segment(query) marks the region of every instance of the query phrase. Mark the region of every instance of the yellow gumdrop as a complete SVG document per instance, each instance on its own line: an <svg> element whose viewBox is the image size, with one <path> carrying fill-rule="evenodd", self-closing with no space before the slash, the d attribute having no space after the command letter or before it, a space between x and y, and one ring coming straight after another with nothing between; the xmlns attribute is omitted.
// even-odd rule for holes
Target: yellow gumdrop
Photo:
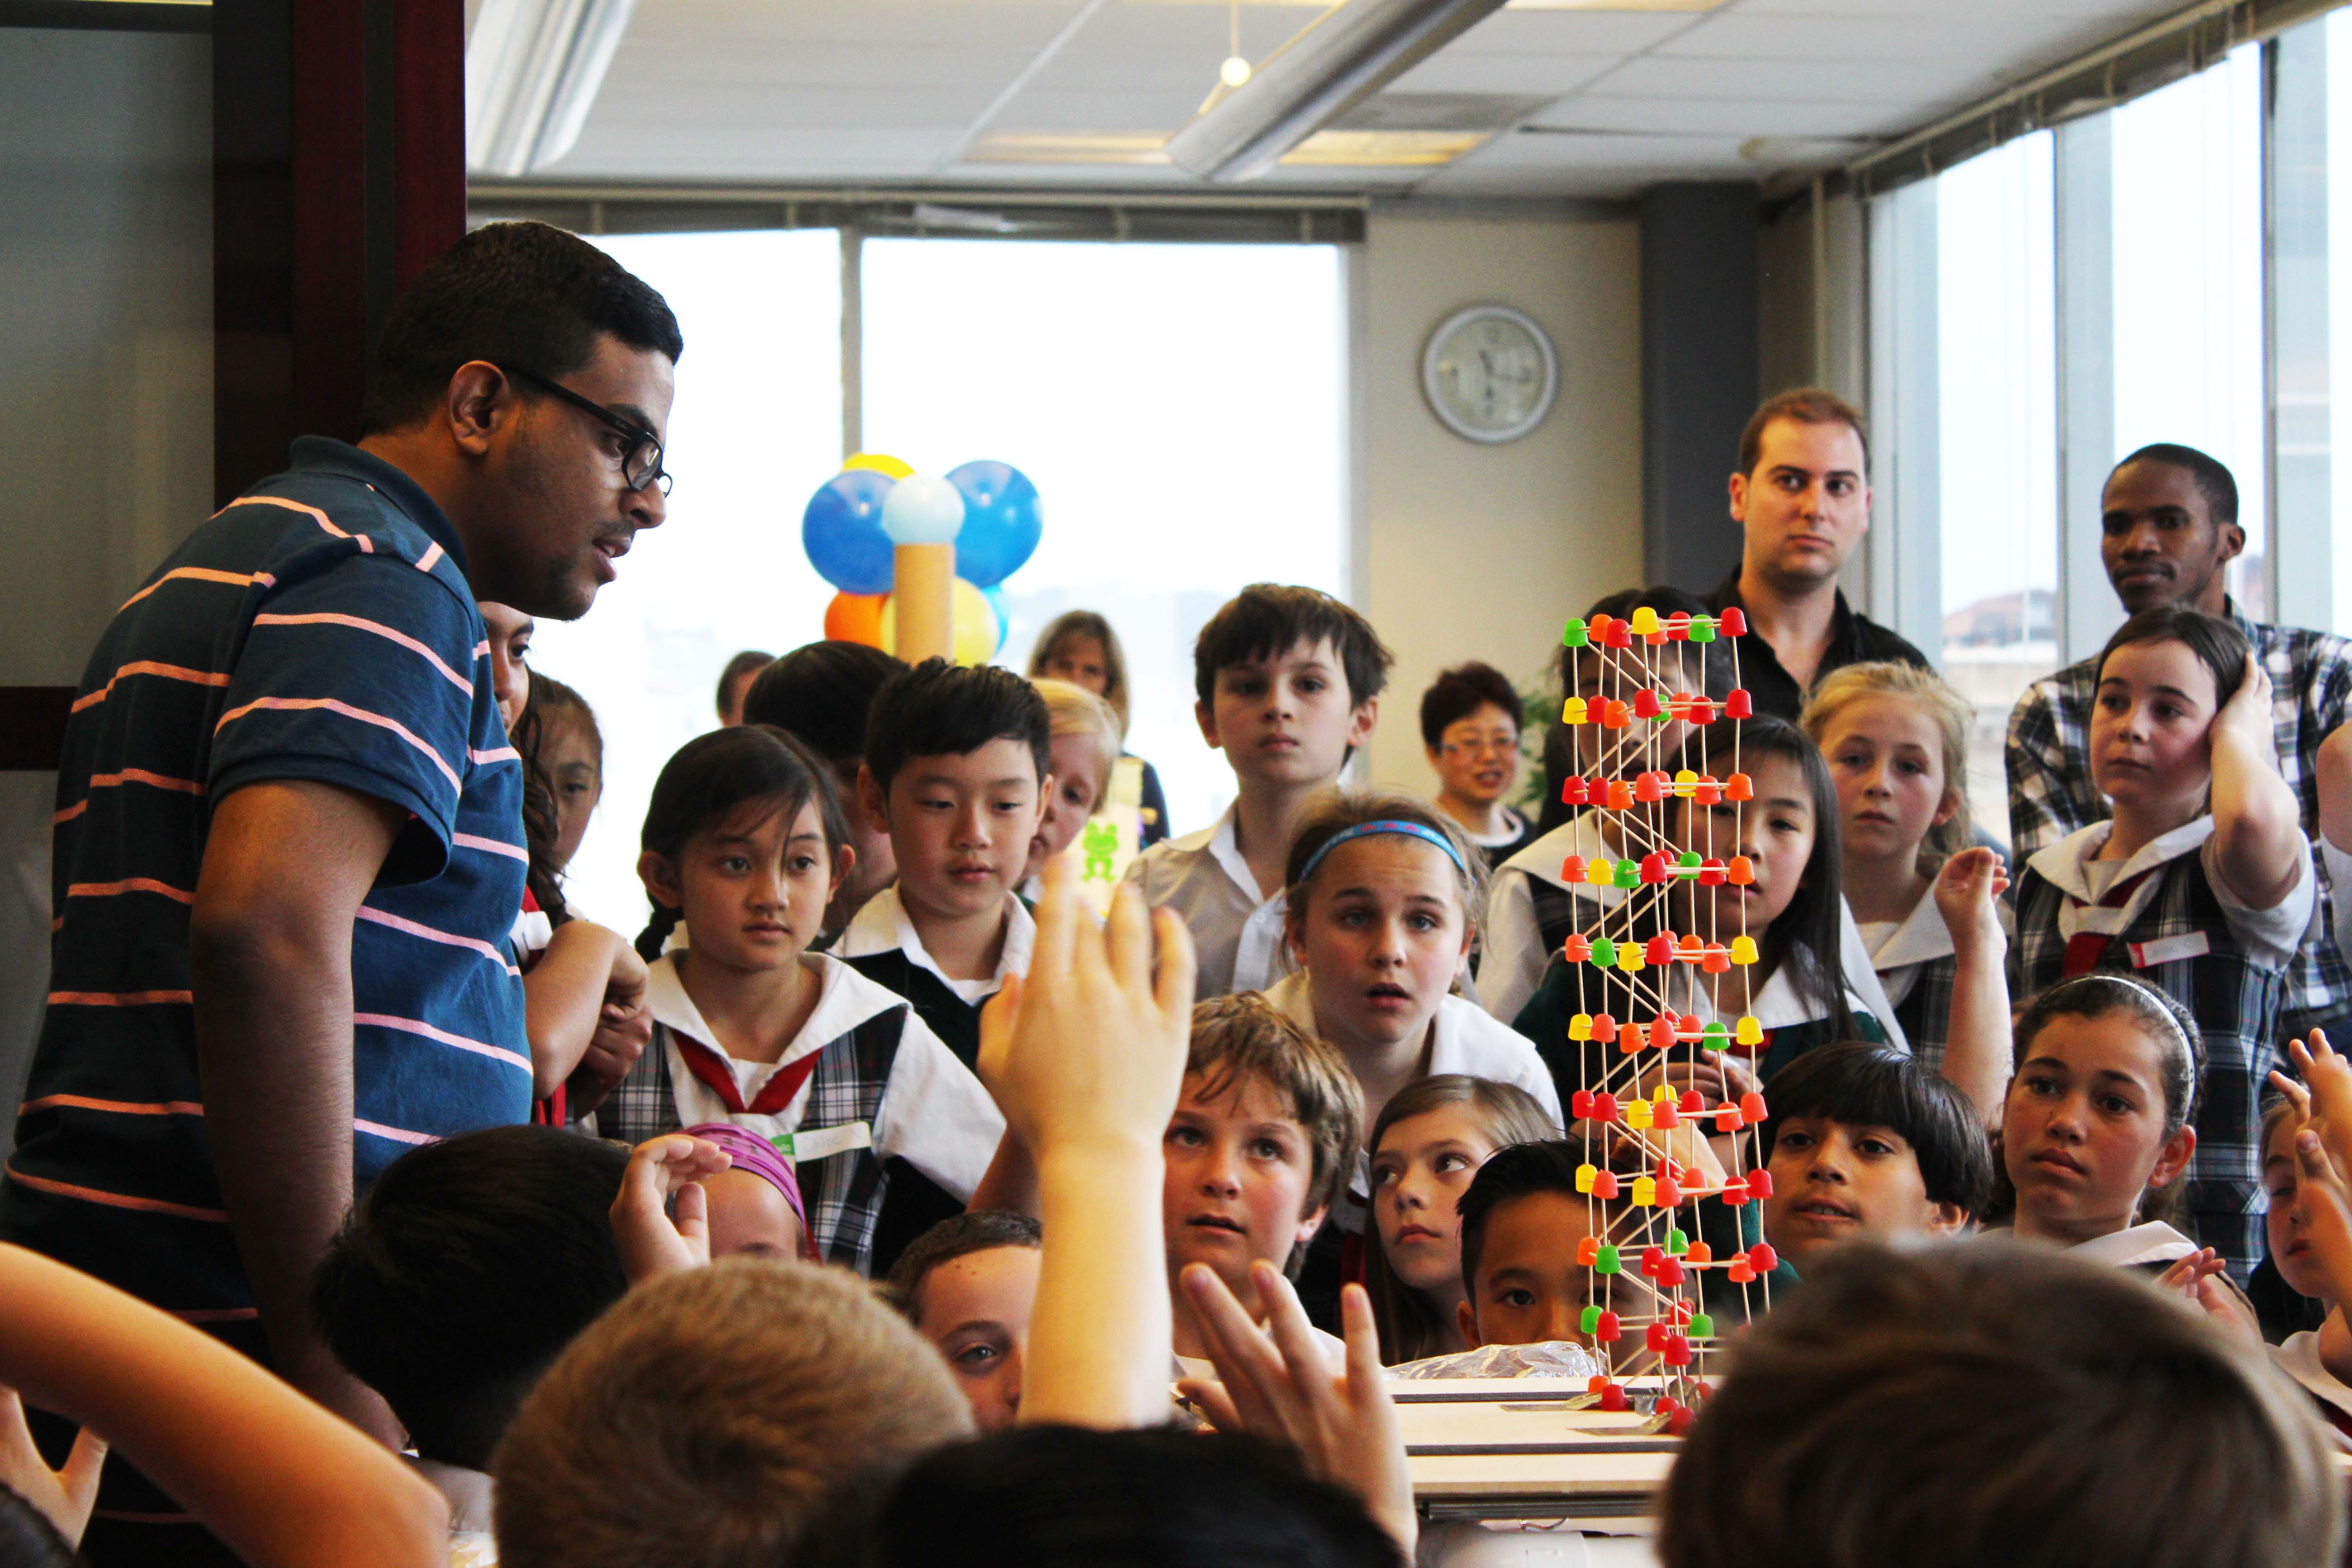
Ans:
<svg viewBox="0 0 2352 1568"><path fill-rule="evenodd" d="M1695 792L1698 775L1694 770L1685 768L1677 771L1674 775L1673 785L1674 793L1680 798L1690 798Z"/></svg>
<svg viewBox="0 0 2352 1568"><path fill-rule="evenodd" d="M1627 1127L1636 1130L1645 1130L1653 1125L1654 1119L1651 1102L1635 1097L1623 1107L1622 1114Z"/></svg>
<svg viewBox="0 0 2352 1568"><path fill-rule="evenodd" d="M1568 1028L1569 1037L1573 1041L1583 1042L1591 1040L1593 1029L1592 1020L1590 1015L1580 1013L1571 1018Z"/></svg>
<svg viewBox="0 0 2352 1568"><path fill-rule="evenodd" d="M1580 725L1588 722L1587 702L1583 698L1571 696L1565 700L1561 715L1561 722L1570 725Z"/></svg>
<svg viewBox="0 0 2352 1568"><path fill-rule="evenodd" d="M1654 1178L1648 1176L1636 1177L1632 1185L1632 1201L1637 1206L1654 1206L1656 1202L1656 1185Z"/></svg>
<svg viewBox="0 0 2352 1568"><path fill-rule="evenodd" d="M1622 973L1631 973L1638 972L1645 966L1645 959L1641 943L1629 940L1619 943L1617 966Z"/></svg>
<svg viewBox="0 0 2352 1568"><path fill-rule="evenodd" d="M1757 945L1753 938L1744 934L1734 938L1730 945L1728 956L1731 963L1739 965L1752 964L1758 962L1759 956Z"/></svg>
<svg viewBox="0 0 2352 1568"><path fill-rule="evenodd" d="M1743 1016L1738 1021L1735 1033L1736 1043L1746 1046L1760 1045L1763 1041L1764 1032L1759 1021L1754 1016Z"/></svg>
<svg viewBox="0 0 2352 1568"><path fill-rule="evenodd" d="M1651 1097L1656 1104L1665 1104L1675 1100L1677 1096L1674 1089L1669 1085L1661 1083Z"/></svg>
<svg viewBox="0 0 2352 1568"><path fill-rule="evenodd" d="M1612 886L1614 881L1614 868L1612 862L1603 858L1595 858L1589 864L1586 879L1589 884L1595 886Z"/></svg>
<svg viewBox="0 0 2352 1568"><path fill-rule="evenodd" d="M1661 628L1656 612L1652 606L1643 605L1634 608L1630 618L1629 630L1633 635L1645 636L1658 632Z"/></svg>
<svg viewBox="0 0 2352 1568"><path fill-rule="evenodd" d="M1575 1189L1580 1194L1590 1194L1593 1190L1598 1169L1592 1164L1588 1163L1580 1165L1574 1176Z"/></svg>

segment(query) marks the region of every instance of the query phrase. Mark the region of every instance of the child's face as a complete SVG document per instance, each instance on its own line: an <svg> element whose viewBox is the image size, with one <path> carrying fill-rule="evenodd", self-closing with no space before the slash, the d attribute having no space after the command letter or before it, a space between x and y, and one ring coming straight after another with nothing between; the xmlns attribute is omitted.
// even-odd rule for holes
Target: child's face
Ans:
<svg viewBox="0 0 2352 1568"><path fill-rule="evenodd" d="M539 763L551 784L555 814L555 862L558 869L569 865L578 849L602 792L601 754L591 728L575 710L565 709L551 713L541 738Z"/></svg>
<svg viewBox="0 0 2352 1568"><path fill-rule="evenodd" d="M1930 829L1949 819L1958 805L1949 797L1941 738L1934 720L1915 702L1888 693L1859 698L1838 711L1822 734L1822 748L1838 795L1842 847L1849 863L1911 863Z"/></svg>
<svg viewBox="0 0 2352 1568"><path fill-rule="evenodd" d="M1482 1120L1470 1105L1455 1103L1396 1121L1385 1130L1371 1160L1372 1212L1385 1258L1396 1276L1412 1289L1449 1298L1460 1289L1460 1230L1457 1203L1479 1167L1494 1153L1496 1147Z"/></svg>
<svg viewBox="0 0 2352 1568"><path fill-rule="evenodd" d="M1196 705L1196 713L1207 743L1223 751L1240 780L1275 788L1301 788L1325 784L1336 777L1350 749L1369 740L1377 716L1377 698L1354 704L1339 655L1328 639L1300 643L1262 661L1229 666L1216 671L1213 702Z"/></svg>
<svg viewBox="0 0 2352 1568"><path fill-rule="evenodd" d="M983 1435L1009 1428L1017 1417L1030 1321L1036 1294L1042 1253L1034 1247L1003 1246L966 1254L932 1268L923 1278L919 1289L922 1310L917 1327L922 1336L939 1349L971 1408L976 1426Z"/></svg>
<svg viewBox="0 0 2352 1568"><path fill-rule="evenodd" d="M1490 703L1446 726L1436 747L1428 749L1429 759L1440 780L1441 793L1453 798L1484 806L1497 801L1511 789L1517 776L1519 729L1516 716Z"/></svg>
<svg viewBox="0 0 2352 1568"><path fill-rule="evenodd" d="M1290 936L1293 957L1307 971L1318 1026L1344 1051L1382 1051L1423 1036L1468 951L1471 936L1462 906L1460 872L1435 845L1401 834L1379 834L1341 843L1324 858L1311 883L1304 914L1294 921Z"/></svg>
<svg viewBox="0 0 2352 1568"><path fill-rule="evenodd" d="M1024 878L1039 874L1045 861L1067 849L1099 805L1104 786L1101 741L1097 736L1080 734L1054 737L1050 743L1051 772L1045 806L1031 842L1024 870Z"/></svg>
<svg viewBox="0 0 2352 1568"><path fill-rule="evenodd" d="M1060 637L1043 662L1041 672L1045 677L1066 681L1101 697L1107 694L1109 679L1109 662L1103 643L1089 636L1076 633Z"/></svg>
<svg viewBox="0 0 2352 1568"><path fill-rule="evenodd" d="M711 1258L740 1254L792 1260L803 1255L803 1233L798 1219L782 1192L767 1179L752 1173L730 1169L705 1180L705 1184Z"/></svg>
<svg viewBox="0 0 2352 1568"><path fill-rule="evenodd" d="M833 764L840 799L845 803L850 844L856 852L855 861L842 879L825 920L828 929L839 930L846 926L858 909L898 878L888 829L864 808L858 790L862 759L850 759Z"/></svg>
<svg viewBox="0 0 2352 1568"><path fill-rule="evenodd" d="M2300 1168L2293 1144L2299 1125L2292 1115L2281 1119L2264 1144L2263 1179L2270 1195L2266 1231L2269 1253L2284 1280L2300 1296L2326 1300L2331 1295L2324 1269L2312 1247L2308 1223L2298 1198Z"/></svg>
<svg viewBox="0 0 2352 1568"><path fill-rule="evenodd" d="M639 860L640 878L656 901L683 910L694 959L745 972L769 972L795 963L820 931L823 913L835 884L835 858L829 851L817 806L810 802L791 817L764 802L747 802L688 841L676 866L649 850Z"/></svg>
<svg viewBox="0 0 2352 1568"><path fill-rule="evenodd" d="M2210 781L2210 728L2218 708L2213 675L2182 642L2164 641L2117 647L2102 667L2089 737L2092 776L2098 788L2119 805L2195 805Z"/></svg>
<svg viewBox="0 0 2352 1568"><path fill-rule="evenodd" d="M2094 1018L2054 1016L2022 1049L2023 1058L2006 1095L2002 1123L2002 1161L2017 1194L2021 1217L2031 1215L2035 1228L2091 1237L2129 1226L2143 1192L2169 1183L2187 1163L2195 1144L2194 1131L2185 1126L2167 1137L2162 1048L2130 1013L2117 1012Z"/></svg>
<svg viewBox="0 0 2352 1568"><path fill-rule="evenodd" d="M966 918L998 909L1023 874L1043 810L1041 785L1032 751L1022 742L998 737L970 752L909 757L903 763L885 796L866 772L861 778L861 790L890 837L901 896L909 907L944 918Z"/></svg>
<svg viewBox="0 0 2352 1568"><path fill-rule="evenodd" d="M1758 938L1787 909L1804 880L1819 827L1803 771L1795 761L1774 754L1749 759L1746 766L1755 788L1752 801L1703 806L1687 800L1675 803L1676 845L1708 858L1726 859L1744 853L1754 863L1755 881L1744 888L1726 882L1710 888L1692 880L1685 884L1694 931L1726 942L1742 931Z"/></svg>
<svg viewBox="0 0 2352 1568"><path fill-rule="evenodd" d="M1819 1116L1790 1116L1780 1121L1768 1166L1775 1190L1762 1205L1766 1240L1798 1262L1858 1236L1883 1237L1926 1233L1954 1234L1965 1225L1966 1215L1956 1204L1936 1203L1927 1196L1914 1148L1893 1129L1847 1123Z"/></svg>
<svg viewBox="0 0 2352 1568"><path fill-rule="evenodd" d="M477 603L487 630L492 670L493 691L506 729L511 734L522 713L529 696L529 674L525 660L536 626L531 616L503 604L483 601Z"/></svg>
<svg viewBox="0 0 2352 1568"><path fill-rule="evenodd" d="M1164 1139L1163 1222L1169 1274L1172 1280L1189 1263L1204 1263L1245 1301L1255 1299L1247 1279L1250 1264L1262 1259L1282 1269L1297 1247L1310 1240L1326 1215L1322 1206L1307 1207L1313 1174L1311 1137L1276 1087L1253 1077L1218 1083L1213 1095L1202 1075L1188 1073Z"/></svg>
<svg viewBox="0 0 2352 1568"><path fill-rule="evenodd" d="M1594 1300L1595 1272L1578 1262L1578 1247L1592 1231L1590 1200L1574 1194L1543 1192L1506 1199L1488 1211L1473 1290L1457 1310L1457 1325L1467 1346L1569 1342L1592 1344L1581 1331L1580 1314ZM1614 1309L1628 1315L1650 1310L1651 1296L1630 1270L1614 1277Z"/></svg>

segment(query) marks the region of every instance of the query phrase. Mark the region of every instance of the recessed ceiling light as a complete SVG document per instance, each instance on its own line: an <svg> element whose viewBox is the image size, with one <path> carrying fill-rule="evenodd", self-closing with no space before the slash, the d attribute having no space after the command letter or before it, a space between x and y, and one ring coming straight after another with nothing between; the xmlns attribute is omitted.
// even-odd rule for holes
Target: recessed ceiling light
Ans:
<svg viewBox="0 0 2352 1568"><path fill-rule="evenodd" d="M1284 165L1329 167L1399 167L1443 165L1486 142L1487 132L1450 131L1324 131L1312 135L1281 160ZM973 163L1020 163L1167 165L1166 132L992 132L976 142L961 161Z"/></svg>

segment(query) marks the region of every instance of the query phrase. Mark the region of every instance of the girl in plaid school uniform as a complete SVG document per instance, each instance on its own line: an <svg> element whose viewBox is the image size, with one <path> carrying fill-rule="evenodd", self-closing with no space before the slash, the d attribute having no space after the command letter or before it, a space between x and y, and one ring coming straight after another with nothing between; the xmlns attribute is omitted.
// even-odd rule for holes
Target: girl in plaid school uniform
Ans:
<svg viewBox="0 0 2352 1568"><path fill-rule="evenodd" d="M1916 1058L1939 1071L1956 1030L1964 1042L1957 1081L1990 1117L2008 1072L2008 994L2003 966L2012 918L2004 900L2007 873L1991 849L1968 846L1970 816L1965 767L1969 704L1933 671L1897 662L1874 661L1843 667L1820 681L1801 721L1824 754L1837 794L1843 890L1864 945Z"/></svg>
<svg viewBox="0 0 2352 1568"><path fill-rule="evenodd" d="M2187 1176L2186 1219L2195 1241L2220 1251L2242 1283L2262 1258L2265 1198L2260 1177L2258 1103L2266 1077L2279 1064L2278 1030L2287 970L2315 921L2316 878L2294 797L2278 771L2269 711L2270 681L2235 624L2168 605L2137 613L2115 634L2100 656L2088 754L2092 778L2115 813L2033 854L2019 880L2012 980L2022 994L2100 968L2131 973L2167 994L2195 1016L2207 1058L2194 1120L2195 1149Z"/></svg>

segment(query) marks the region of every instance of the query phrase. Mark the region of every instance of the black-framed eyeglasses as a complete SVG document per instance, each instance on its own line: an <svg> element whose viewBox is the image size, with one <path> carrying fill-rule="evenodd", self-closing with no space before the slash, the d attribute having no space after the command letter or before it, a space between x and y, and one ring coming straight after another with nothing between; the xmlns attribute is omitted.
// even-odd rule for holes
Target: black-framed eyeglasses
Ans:
<svg viewBox="0 0 2352 1568"><path fill-rule="evenodd" d="M670 493L673 479L662 467L664 447L660 437L551 379L520 367L509 367L506 373L525 381L583 411L627 440L620 466L625 482L632 491L640 491L656 485L665 498Z"/></svg>

